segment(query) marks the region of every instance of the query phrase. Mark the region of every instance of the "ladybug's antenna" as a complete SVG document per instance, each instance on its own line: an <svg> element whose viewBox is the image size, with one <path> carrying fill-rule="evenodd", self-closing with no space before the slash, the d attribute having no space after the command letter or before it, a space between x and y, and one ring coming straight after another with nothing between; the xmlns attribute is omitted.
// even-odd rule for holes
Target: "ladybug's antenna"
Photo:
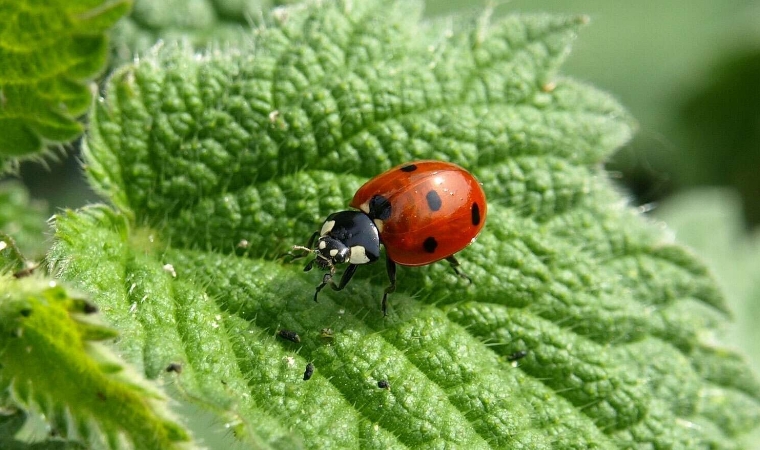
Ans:
<svg viewBox="0 0 760 450"><path fill-rule="evenodd" d="M308 247L303 246L299 246L295 245L297 246L293 246L291 250L294 251L298 251L306 253L300 257L302 257L309 253L316 252L316 249L312 249ZM291 255L293 254L291 253L287 253Z"/></svg>
<svg viewBox="0 0 760 450"><path fill-rule="evenodd" d="M314 232L310 238L306 246L302 246L298 245L293 246L290 251L282 255L281 254L281 258L289 256L291 258L289 262L306 257L312 252L317 253L317 250L312 248L315 241L319 235L319 232ZM306 271L311 270L311 264L309 264L305 270ZM294 253L294 252L301 252L300 256Z"/></svg>
<svg viewBox="0 0 760 450"><path fill-rule="evenodd" d="M280 258L284 258L288 257L290 258L288 262L292 262L299 259L303 258L307 256L312 252L316 253L316 250L313 250L307 247L301 246L293 246L290 251L280 255ZM301 254L296 254L293 252L301 252Z"/></svg>

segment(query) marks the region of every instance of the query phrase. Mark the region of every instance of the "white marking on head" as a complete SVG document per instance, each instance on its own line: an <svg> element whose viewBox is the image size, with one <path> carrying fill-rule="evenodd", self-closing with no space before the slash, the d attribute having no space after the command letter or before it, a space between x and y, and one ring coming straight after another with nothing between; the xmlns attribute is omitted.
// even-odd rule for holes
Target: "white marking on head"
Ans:
<svg viewBox="0 0 760 450"><path fill-rule="evenodd" d="M365 264L370 262L370 261L366 254L366 249L362 246L354 246L350 248L351 251L349 261L352 264Z"/></svg>
<svg viewBox="0 0 760 450"><path fill-rule="evenodd" d="M335 224L335 220L328 220L330 221L325 221L320 231L320 235L323 236L330 232L333 228Z"/></svg>
<svg viewBox="0 0 760 450"><path fill-rule="evenodd" d="M329 253L331 257L335 257L338 253L338 249L331 249Z"/></svg>
<svg viewBox="0 0 760 450"><path fill-rule="evenodd" d="M384 221L380 219L374 219L373 221L379 233L382 233L384 225Z"/></svg>
<svg viewBox="0 0 760 450"><path fill-rule="evenodd" d="M367 214L369 214L370 210L369 205L369 201L367 201L360 205L359 208L360 210Z"/></svg>
<svg viewBox="0 0 760 450"><path fill-rule="evenodd" d="M318 246L319 249L325 249L326 247L326 242L321 240L320 239Z"/></svg>

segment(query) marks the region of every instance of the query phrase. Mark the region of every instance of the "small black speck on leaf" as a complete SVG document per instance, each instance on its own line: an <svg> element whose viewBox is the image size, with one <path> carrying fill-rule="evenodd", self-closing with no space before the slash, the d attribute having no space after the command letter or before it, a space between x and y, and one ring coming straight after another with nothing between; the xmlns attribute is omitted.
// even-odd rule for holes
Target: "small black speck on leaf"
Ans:
<svg viewBox="0 0 760 450"><path fill-rule="evenodd" d="M303 377L303 381L307 381L312 377L315 367L312 363L307 363Z"/></svg>
<svg viewBox="0 0 760 450"><path fill-rule="evenodd" d="M283 339L288 340L295 343L299 343L301 342L300 337L296 331L284 329L282 329L278 331L277 335Z"/></svg>

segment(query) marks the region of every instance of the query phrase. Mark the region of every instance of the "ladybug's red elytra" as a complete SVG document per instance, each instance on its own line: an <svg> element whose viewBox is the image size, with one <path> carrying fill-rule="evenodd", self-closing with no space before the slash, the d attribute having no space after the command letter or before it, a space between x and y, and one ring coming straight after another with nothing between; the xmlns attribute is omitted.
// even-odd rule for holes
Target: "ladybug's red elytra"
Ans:
<svg viewBox="0 0 760 450"><path fill-rule="evenodd" d="M316 302L320 291L328 285L337 291L343 290L353 276L359 265L372 263L380 259L380 244L386 247L386 264L390 285L385 289L382 304L383 315L387 315L387 296L396 289L396 265L420 266L446 259L457 274L466 278L458 269L459 264L454 255L472 242L484 226L487 209L485 195L480 185L473 175L455 164L440 161L424 160L399 165L371 179L356 192L349 206L359 209L337 212L327 217L320 230L314 233L306 246L293 246L294 250L315 253L316 257L305 266L304 271L310 271L315 263L323 270L329 270L316 288L314 298ZM349 263L338 284L333 281L336 265Z"/></svg>

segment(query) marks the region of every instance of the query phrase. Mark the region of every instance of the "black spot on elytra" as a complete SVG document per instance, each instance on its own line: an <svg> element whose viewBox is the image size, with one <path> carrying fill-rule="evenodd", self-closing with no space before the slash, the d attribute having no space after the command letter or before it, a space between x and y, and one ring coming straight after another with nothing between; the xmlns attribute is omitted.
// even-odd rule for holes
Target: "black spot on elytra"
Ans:
<svg viewBox="0 0 760 450"><path fill-rule="evenodd" d="M442 202L441 198L435 190L432 190L427 193L426 197L427 203L429 207L432 211L437 211L441 208Z"/></svg>
<svg viewBox="0 0 760 450"><path fill-rule="evenodd" d="M369 206L369 214L371 218L375 219L386 220L390 217L392 210L391 205L388 199L381 195L375 195L370 199Z"/></svg>
<svg viewBox="0 0 760 450"><path fill-rule="evenodd" d="M401 171L406 172L412 172L416 170L417 170L417 166L414 164L410 164L400 168Z"/></svg>
<svg viewBox="0 0 760 450"><path fill-rule="evenodd" d="M479 209L479 205L477 203L473 203L472 205L471 212L471 216L472 224L476 226L480 224L481 218Z"/></svg>
<svg viewBox="0 0 760 450"><path fill-rule="evenodd" d="M426 252L430 253L434 253L438 245L437 240L433 237L427 237L423 243L423 247Z"/></svg>

